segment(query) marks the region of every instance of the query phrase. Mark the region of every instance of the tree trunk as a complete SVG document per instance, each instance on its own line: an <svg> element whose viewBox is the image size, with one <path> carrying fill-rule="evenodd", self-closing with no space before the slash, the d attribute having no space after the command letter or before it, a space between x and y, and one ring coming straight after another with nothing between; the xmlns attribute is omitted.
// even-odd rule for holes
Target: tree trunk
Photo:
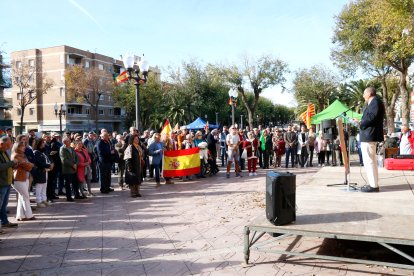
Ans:
<svg viewBox="0 0 414 276"><path fill-rule="evenodd" d="M407 69L403 69L405 70L400 71L400 76L399 85L401 97L401 101L402 119L402 124L408 124L410 120L409 119L410 111L409 96L409 92L407 86Z"/></svg>
<svg viewBox="0 0 414 276"><path fill-rule="evenodd" d="M382 92L383 92L382 98L385 109L386 115L387 134L394 133L395 128L394 125L395 109L394 111L395 105L395 101L396 95L393 95L393 97L390 102L389 99L389 94L388 87L386 81L386 77L385 75L380 78L381 82Z"/></svg>
<svg viewBox="0 0 414 276"><path fill-rule="evenodd" d="M23 132L23 124L24 114L25 108L23 107L21 107L21 111L20 124L20 134L24 133Z"/></svg>
<svg viewBox="0 0 414 276"><path fill-rule="evenodd" d="M99 112L98 107L99 107L97 103L95 109L95 130L97 134L99 132L98 127L99 119L98 117L99 115L98 110Z"/></svg>

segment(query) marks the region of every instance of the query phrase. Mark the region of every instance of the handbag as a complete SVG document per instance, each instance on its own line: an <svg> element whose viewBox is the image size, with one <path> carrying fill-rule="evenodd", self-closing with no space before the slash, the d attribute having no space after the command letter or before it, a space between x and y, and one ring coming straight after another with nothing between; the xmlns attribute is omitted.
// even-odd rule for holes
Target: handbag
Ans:
<svg viewBox="0 0 414 276"><path fill-rule="evenodd" d="M241 156L242 159L247 159L247 151L248 150L244 149Z"/></svg>

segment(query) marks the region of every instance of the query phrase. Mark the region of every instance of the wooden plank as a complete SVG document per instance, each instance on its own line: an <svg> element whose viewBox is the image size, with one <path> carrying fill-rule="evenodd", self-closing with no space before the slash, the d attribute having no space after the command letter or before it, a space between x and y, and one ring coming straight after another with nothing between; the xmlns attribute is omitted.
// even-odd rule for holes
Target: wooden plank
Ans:
<svg viewBox="0 0 414 276"><path fill-rule="evenodd" d="M349 159L345 141L344 129L343 124L342 118L339 118L337 123L338 125L338 129L340 141L340 145L341 149L343 164L344 162L345 174L348 175L349 173Z"/></svg>

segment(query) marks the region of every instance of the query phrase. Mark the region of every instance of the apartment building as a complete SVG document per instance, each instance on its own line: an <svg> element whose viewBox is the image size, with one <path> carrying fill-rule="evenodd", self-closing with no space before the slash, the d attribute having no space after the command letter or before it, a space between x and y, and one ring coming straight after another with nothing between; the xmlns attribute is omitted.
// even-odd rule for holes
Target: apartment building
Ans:
<svg viewBox="0 0 414 276"><path fill-rule="evenodd" d="M9 86L9 82L5 80L5 76L4 75L3 70L10 67L9 64L7 64L3 63L3 57L0 53L0 135L8 128L12 127L12 123L10 111L12 107L11 100L12 99L9 99L5 93L5 88L6 90Z"/></svg>
<svg viewBox="0 0 414 276"><path fill-rule="evenodd" d="M19 62L25 61L30 63L36 62L41 64L40 69L42 74L47 78L52 80L54 84L52 88L45 94L36 96L38 98L26 107L24 115L24 131L31 129L35 129L39 132L59 131L60 127L59 117L55 113L54 107L56 103L59 107L63 104L66 108L66 115L62 117L62 130L67 131L88 131L95 128L95 113L90 105L85 101L79 103L74 99L69 101L66 91L65 78L64 76L67 69L76 64L81 65L87 70L90 68L99 68L99 70L105 70L113 74L119 74L123 65L122 61L111 57L64 45L60 46L38 49L34 49L12 52L11 57L12 66L19 66ZM110 130L122 130L128 127L123 125L124 117L124 110L119 107L115 107L112 95L112 91L104 91L99 104L98 116L99 120L99 129L104 128ZM13 107L12 116L14 129L17 130L20 126L20 117L21 111L18 107L19 91L18 87L12 87L13 103ZM154 73L160 76L160 72L158 68L151 67L150 70ZM89 96L94 97L93 93ZM38 81L37 78L33 81Z"/></svg>

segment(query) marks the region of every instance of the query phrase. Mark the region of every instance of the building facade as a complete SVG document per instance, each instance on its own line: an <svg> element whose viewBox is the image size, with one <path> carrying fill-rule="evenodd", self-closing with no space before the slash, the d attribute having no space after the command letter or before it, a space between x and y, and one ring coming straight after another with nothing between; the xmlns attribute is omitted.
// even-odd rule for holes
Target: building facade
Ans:
<svg viewBox="0 0 414 276"><path fill-rule="evenodd" d="M4 70L10 67L8 64L3 63L3 57L0 52L0 135L4 134L6 129L12 127L12 123L10 110L12 109L12 105L11 100L5 94L5 89L7 89L10 85L10 83L5 79Z"/></svg>
<svg viewBox="0 0 414 276"><path fill-rule="evenodd" d="M90 104L85 101L78 103L76 99L70 100L66 92L65 77L65 73L67 69L74 65L80 65L87 70L91 68L97 68L100 70L104 70L112 74L119 74L123 66L122 61L111 57L63 45L61 46L12 52L11 57L11 66L20 66L19 62L25 61L31 63L35 62L42 65L37 67L41 72L36 72L53 81L53 87L48 90L46 94L38 95L36 100L26 107L23 120L24 132L26 132L30 129L34 129L38 132L60 131L60 122L59 117L55 113L55 105L61 106L63 104L66 108L66 115L62 117L62 131L87 131L95 129L95 115ZM112 91L103 91L99 104L98 114L99 122L99 129L105 128L110 131L116 130L119 131L127 128L123 124L125 111L119 107L115 107L112 95ZM20 96L18 87L12 87L13 108L12 115L14 129L18 132L20 125L21 111L18 106ZM159 74L158 68L151 68L152 73ZM94 97L93 93L89 96ZM38 81L37 78L33 81Z"/></svg>

